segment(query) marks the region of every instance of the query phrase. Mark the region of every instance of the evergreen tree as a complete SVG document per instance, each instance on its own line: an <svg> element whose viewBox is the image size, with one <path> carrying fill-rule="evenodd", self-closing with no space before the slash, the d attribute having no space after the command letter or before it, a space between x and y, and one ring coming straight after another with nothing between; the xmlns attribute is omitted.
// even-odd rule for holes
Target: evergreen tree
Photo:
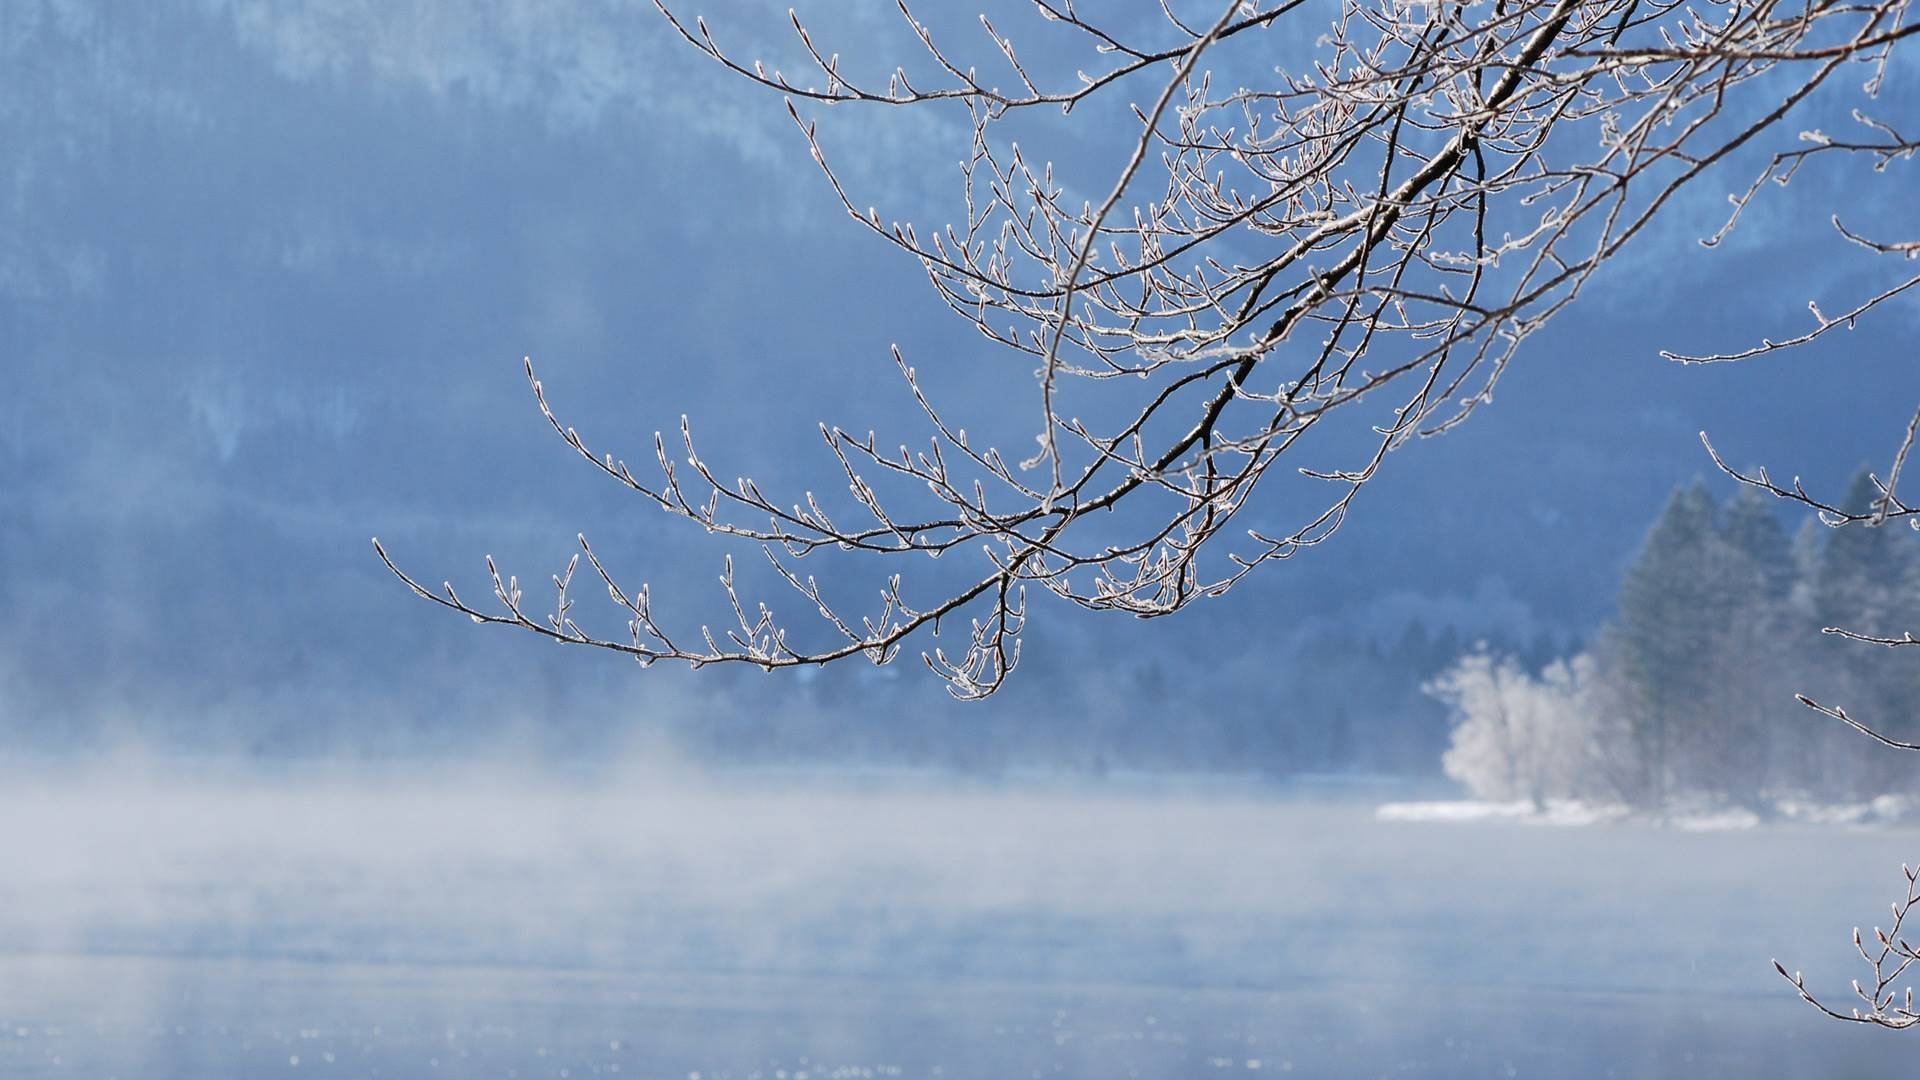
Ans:
<svg viewBox="0 0 1920 1080"><path fill-rule="evenodd" d="M1714 500L1698 480L1672 494L1623 579L1619 600L1621 672L1627 688L1629 730L1641 770L1639 798L1664 803L1676 788L1725 788L1725 784L1706 775L1720 772L1714 755L1727 749L1713 744L1728 736L1712 704L1724 666L1712 662L1743 609L1761 587L1762 576L1753 557L1724 538Z"/></svg>
<svg viewBox="0 0 1920 1080"><path fill-rule="evenodd" d="M1719 800L1764 808L1771 789L1782 782L1798 786L1788 773L1799 765L1796 755L1786 751L1782 725L1794 722L1790 660L1803 638L1803 618L1795 614L1793 603L1796 561L1792 542L1772 510L1772 497L1743 485L1723 510L1719 534L1726 546L1727 561L1715 578L1726 593L1727 620L1709 643L1700 663L1712 687L1689 722L1684 759L1689 781L1696 789Z"/></svg>
<svg viewBox="0 0 1920 1080"><path fill-rule="evenodd" d="M1911 552L1910 530L1854 524L1830 531L1818 562L1813 586L1814 612L1824 625L1875 633L1895 632L1890 623L1906 615L1897 601ZM1841 508L1855 514L1869 513L1880 492L1864 466L1851 482Z"/></svg>
<svg viewBox="0 0 1920 1080"><path fill-rule="evenodd" d="M1819 625L1878 635L1895 635L1912 627L1908 587L1913 578L1913 532L1908 528L1857 523L1823 530L1827 535L1808 586L1812 612ZM1808 656L1813 665L1807 685L1808 693L1841 703L1891 737L1911 739L1917 730L1907 713L1913 679L1913 658L1834 637L1809 634ZM1871 795L1909 784L1907 764L1858 744L1843 751L1852 794ZM1854 514L1870 513L1881 492L1863 466L1848 487L1840 508Z"/></svg>
<svg viewBox="0 0 1920 1080"><path fill-rule="evenodd" d="M1810 615L1813 609L1813 587L1818 575L1828 529L1812 516L1803 520L1791 540L1791 555L1795 578L1791 593L1791 602L1795 609Z"/></svg>
<svg viewBox="0 0 1920 1080"><path fill-rule="evenodd" d="M1658 703L1691 702L1707 691L1699 661L1704 648L1729 620L1737 591L1727 580L1733 562L1730 547L1720 540L1716 526L1716 506L1703 484L1696 482L1673 493L1623 578L1618 604L1626 660L1632 676L1649 698Z"/></svg>
<svg viewBox="0 0 1920 1080"><path fill-rule="evenodd" d="M1765 596L1770 599L1783 596L1791 583L1794 569L1793 554L1788 536L1772 509L1773 498L1752 487L1743 485L1725 509L1720 535L1734 548L1746 556L1759 573Z"/></svg>

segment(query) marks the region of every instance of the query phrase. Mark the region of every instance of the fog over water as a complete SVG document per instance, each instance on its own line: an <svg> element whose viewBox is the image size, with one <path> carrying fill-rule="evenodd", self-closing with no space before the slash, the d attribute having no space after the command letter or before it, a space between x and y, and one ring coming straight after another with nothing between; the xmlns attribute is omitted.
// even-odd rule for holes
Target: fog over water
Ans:
<svg viewBox="0 0 1920 1080"><path fill-rule="evenodd" d="M0 887L0 1071L8 1075L259 1075L287 1068L338 1076L516 1075L797 1076L1185 1076L1286 1069L1305 1075L1553 1076L1894 1075L1911 1050L1896 1036L1817 1021L1768 967L1772 956L1808 970L1811 986L1845 992L1849 928L1874 922L1920 832L1775 826L1736 831L1379 821L1368 790L1163 782L957 784L914 773L715 774L640 769L586 779L477 768L409 779L322 769L185 774L169 766L136 780L12 778L0 798L10 853Z"/></svg>

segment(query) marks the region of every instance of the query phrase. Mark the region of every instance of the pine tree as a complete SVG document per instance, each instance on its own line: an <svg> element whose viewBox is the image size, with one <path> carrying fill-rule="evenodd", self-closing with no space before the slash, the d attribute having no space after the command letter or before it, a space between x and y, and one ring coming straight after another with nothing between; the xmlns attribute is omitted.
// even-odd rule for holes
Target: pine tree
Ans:
<svg viewBox="0 0 1920 1080"><path fill-rule="evenodd" d="M1701 482L1676 490L1648 534L1636 558L1624 576L1619 597L1619 612L1627 664L1647 695L1658 702L1692 701L1706 691L1698 661L1703 649L1729 618L1732 593L1723 580L1729 568L1728 547L1717 536L1715 503Z"/></svg>
<svg viewBox="0 0 1920 1080"><path fill-rule="evenodd" d="M1784 781L1797 784L1784 770L1797 770L1802 762L1785 748L1782 726L1795 722L1790 660L1806 628L1792 605L1796 566L1794 546L1772 509L1773 498L1743 485L1723 510L1719 534L1727 549L1727 563L1716 577L1718 586L1730 590L1725 599L1728 618L1706 649L1701 662L1713 685L1687 729L1692 737L1684 755L1691 781L1702 791L1721 800L1765 808L1770 788Z"/></svg>
<svg viewBox="0 0 1920 1080"><path fill-rule="evenodd" d="M1619 597L1620 655L1630 707L1629 728L1641 769L1641 798L1657 803L1666 801L1676 788L1723 788L1727 785L1706 775L1718 772L1712 744L1723 734L1710 704L1717 690L1714 657L1744 605L1761 584L1754 560L1723 537L1714 500L1700 481L1674 492L1624 577Z"/></svg>
<svg viewBox="0 0 1920 1080"><path fill-rule="evenodd" d="M1819 625L1878 635L1896 635L1912 627L1908 586L1914 579L1913 532L1898 525L1852 524L1829 529L1808 586L1812 611ZM1893 738L1912 738L1916 731L1915 720L1906 714L1913 677L1913 659L1898 653L1829 637L1811 641L1807 649L1815 665L1807 690L1843 704ZM1849 771L1856 795L1872 795L1909 783L1905 763L1855 746ZM1855 514L1869 513L1881 492L1864 466L1851 481L1840 508Z"/></svg>
<svg viewBox="0 0 1920 1080"><path fill-rule="evenodd" d="M1721 535L1728 543L1747 557L1758 572L1765 597L1771 599L1783 597L1793 579L1794 562L1791 541L1772 509L1773 498L1754 488L1743 486L1726 507L1723 516Z"/></svg>
<svg viewBox="0 0 1920 1080"><path fill-rule="evenodd" d="M1813 588L1815 613L1824 625L1875 633L1896 632L1890 623L1907 614L1899 610L1898 598L1911 554L1910 530L1854 524L1831 531L1818 562ZM1841 508L1855 514L1868 513L1881 493L1864 466L1851 482Z"/></svg>
<svg viewBox="0 0 1920 1080"><path fill-rule="evenodd" d="M1816 517L1806 517L1794 534L1791 543L1791 557L1794 569L1795 581L1791 593L1791 602L1796 610L1811 615L1813 608L1813 588L1818 576L1828 530Z"/></svg>

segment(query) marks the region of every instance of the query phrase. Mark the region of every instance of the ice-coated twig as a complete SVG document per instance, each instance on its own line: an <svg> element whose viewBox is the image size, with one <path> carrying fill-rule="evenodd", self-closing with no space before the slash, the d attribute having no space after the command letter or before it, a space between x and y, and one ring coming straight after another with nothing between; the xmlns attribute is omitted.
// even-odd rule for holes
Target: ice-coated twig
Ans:
<svg viewBox="0 0 1920 1080"><path fill-rule="evenodd" d="M1792 985L1804 1001L1833 1019L1902 1030L1920 1022L1911 985L1898 985L1920 954L1903 937L1904 921L1920 902L1920 866L1901 866L1906 888L1903 898L1891 904L1892 921L1888 929L1874 928L1870 947L1858 926L1852 933L1853 948L1872 971L1871 985L1853 979L1851 989L1860 1002L1843 1013L1806 987L1803 973L1789 970L1778 960L1772 961L1775 971Z"/></svg>

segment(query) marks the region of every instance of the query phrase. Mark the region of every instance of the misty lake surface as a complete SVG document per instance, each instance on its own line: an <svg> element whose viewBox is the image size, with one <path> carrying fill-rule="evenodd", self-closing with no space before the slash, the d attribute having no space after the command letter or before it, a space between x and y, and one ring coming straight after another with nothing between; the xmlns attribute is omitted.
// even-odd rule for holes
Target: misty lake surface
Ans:
<svg viewBox="0 0 1920 1080"><path fill-rule="evenodd" d="M655 1077L679 1080L1268 1076L1405 1077L1885 1077L1910 1075L1920 1040L1817 1018L1769 968L1775 955L1838 999L1864 967L1850 952L1850 928L1885 921L1901 861L1920 857L1920 829L1776 826L1734 831L1381 821L1369 796L1233 783L961 784L908 774L563 780L481 772L387 781L343 772L172 781L153 769L136 779L13 780L0 788L0 1075L116 1077Z"/></svg>

